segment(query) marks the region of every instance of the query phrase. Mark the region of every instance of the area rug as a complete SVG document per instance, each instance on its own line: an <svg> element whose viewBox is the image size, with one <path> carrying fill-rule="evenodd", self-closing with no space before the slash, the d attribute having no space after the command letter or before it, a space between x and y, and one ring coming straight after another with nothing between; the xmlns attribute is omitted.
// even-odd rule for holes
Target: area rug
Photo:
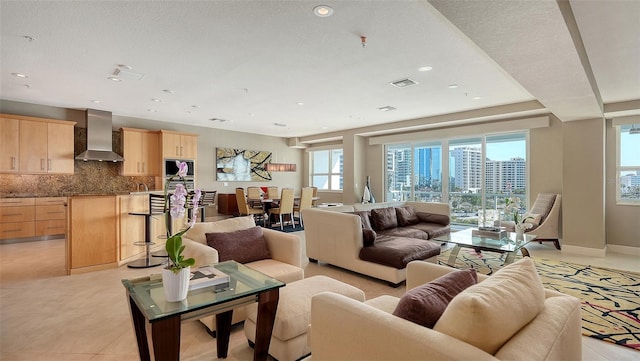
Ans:
<svg viewBox="0 0 640 361"><path fill-rule="evenodd" d="M540 275L542 282L546 288L574 296L581 300L582 318L582 335L610 342L640 351L640 274L546 259L532 258ZM457 256L455 268L474 268L480 273L490 275L502 267L504 255L492 252L485 252L477 253L471 249L463 248ZM446 264L449 254L449 249L437 257L440 264Z"/></svg>

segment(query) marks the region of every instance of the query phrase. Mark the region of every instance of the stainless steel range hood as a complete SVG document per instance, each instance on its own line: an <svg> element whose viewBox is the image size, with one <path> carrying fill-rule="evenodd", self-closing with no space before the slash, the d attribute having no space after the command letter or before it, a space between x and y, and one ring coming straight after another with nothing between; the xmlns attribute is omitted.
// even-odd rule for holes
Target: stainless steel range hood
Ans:
<svg viewBox="0 0 640 361"><path fill-rule="evenodd" d="M87 161L91 160L96 161L110 161L115 162L124 161L123 157L113 151L112 144L112 116L111 112L103 111L92 109L87 109L86 113L87 141L87 150L79 154L75 159Z"/></svg>

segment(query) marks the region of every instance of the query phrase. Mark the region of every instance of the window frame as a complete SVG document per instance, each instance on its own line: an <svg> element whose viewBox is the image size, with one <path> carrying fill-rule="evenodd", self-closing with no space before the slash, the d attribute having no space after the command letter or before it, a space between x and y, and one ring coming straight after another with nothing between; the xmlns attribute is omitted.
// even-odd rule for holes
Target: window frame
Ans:
<svg viewBox="0 0 640 361"><path fill-rule="evenodd" d="M336 176L344 182L344 168L343 163L339 168L339 172L334 172L332 168L334 153L336 151L341 151L343 161L344 163L344 149L341 147L336 147L334 148L328 148L313 150L309 150L309 182L310 186L315 187L324 192L343 192L344 188L344 183L336 189L333 188L332 179ZM316 159L315 154L321 152L328 152L328 162L327 166L328 172L315 172L315 165ZM327 180L328 188L323 188L313 183L316 176L326 176Z"/></svg>
<svg viewBox="0 0 640 361"><path fill-rule="evenodd" d="M621 189L621 180L622 172L640 172L640 164L637 166L621 166L622 158L622 134L621 136L622 130L628 126L632 127L640 128L640 124L637 123L633 124L623 124L615 125L616 131L616 170L615 174L616 178L616 205L635 206L640 206L640 198L636 199L622 198Z"/></svg>

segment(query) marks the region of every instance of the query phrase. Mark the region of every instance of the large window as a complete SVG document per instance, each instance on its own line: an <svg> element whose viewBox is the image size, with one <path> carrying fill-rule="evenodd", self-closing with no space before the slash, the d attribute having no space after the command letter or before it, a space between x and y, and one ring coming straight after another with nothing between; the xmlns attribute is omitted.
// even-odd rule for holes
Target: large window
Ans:
<svg viewBox="0 0 640 361"><path fill-rule="evenodd" d="M310 152L311 162L311 185L322 190L343 190L343 149L333 149L331 150L322 150Z"/></svg>
<svg viewBox="0 0 640 361"><path fill-rule="evenodd" d="M391 145L387 147L386 168L387 189L386 200L391 201L403 201L410 200L428 202L440 202L442 198L442 150L441 143L422 143L410 145Z"/></svg>
<svg viewBox="0 0 640 361"><path fill-rule="evenodd" d="M502 216L506 197L513 196L520 197L523 213L527 204L527 192L526 133L509 133L425 143L397 144L386 146L386 201L401 201L448 202L451 206L452 224L491 225ZM448 172L448 177L442 178L443 173Z"/></svg>
<svg viewBox="0 0 640 361"><path fill-rule="evenodd" d="M619 203L623 203L640 204L640 124L618 125L618 142L619 146L618 153L618 165L617 170L619 182L619 186L617 192L617 199Z"/></svg>

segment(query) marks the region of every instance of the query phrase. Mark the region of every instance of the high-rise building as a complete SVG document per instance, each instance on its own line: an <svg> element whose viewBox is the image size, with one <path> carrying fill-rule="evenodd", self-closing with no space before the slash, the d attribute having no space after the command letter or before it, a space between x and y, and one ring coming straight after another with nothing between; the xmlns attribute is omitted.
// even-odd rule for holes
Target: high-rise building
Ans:
<svg viewBox="0 0 640 361"><path fill-rule="evenodd" d="M417 148L415 151L416 154L415 165L416 174L419 180L425 180L430 186L433 181L441 181L441 147L425 147L423 148Z"/></svg>
<svg viewBox="0 0 640 361"><path fill-rule="evenodd" d="M450 153L453 159L454 167L453 171L454 177L453 181L456 189L464 192L469 191L476 191L482 187L482 156L481 149L476 147L460 147L451 150Z"/></svg>
<svg viewBox="0 0 640 361"><path fill-rule="evenodd" d="M506 193L509 184L512 191L517 192L526 188L526 163L525 159L518 157L505 161L495 161L487 159L485 163L485 185L487 193Z"/></svg>

